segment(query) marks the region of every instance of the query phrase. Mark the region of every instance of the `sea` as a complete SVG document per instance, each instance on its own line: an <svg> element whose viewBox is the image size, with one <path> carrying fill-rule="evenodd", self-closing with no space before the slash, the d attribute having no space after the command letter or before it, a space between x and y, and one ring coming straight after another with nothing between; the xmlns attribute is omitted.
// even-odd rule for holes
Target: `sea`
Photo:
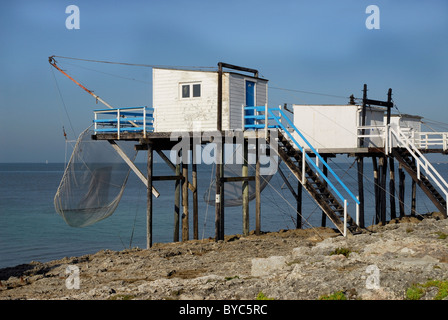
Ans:
<svg viewBox="0 0 448 320"><path fill-rule="evenodd" d="M53 201L65 169L65 163L0 163L0 268L11 267L36 261L45 262L66 257L72 257L95 253L101 250L122 250L132 248L146 248L146 186L131 172L119 205L111 216L92 225L80 228L69 226L55 210ZM261 192L261 231L276 231L295 228L296 222L296 201L280 175L276 173ZM174 218L174 181L155 181L154 185L160 193L160 197L154 199L153 242L173 242ZM209 188L213 185L214 173L212 165L198 165L199 231L199 239L214 238L214 226L215 207L207 201L209 196L214 197ZM355 194L357 190L357 173L353 158L345 157L329 164ZM364 166L365 222L367 226L374 223L374 201L373 174L371 165L367 161ZM302 221L304 228L320 227L322 219L322 212L311 197L304 190L303 194ZM242 206L227 206L225 210L225 235L242 234ZM434 206L418 187L416 212L422 214L436 210ZM406 214L410 214L411 194L411 178L406 176L405 205ZM164 163L154 163L154 171L156 175L173 175L171 169ZM250 230L255 230L255 201L250 202ZM435 167L444 177L448 177L448 163L434 163ZM285 167L281 167L292 187L297 188L297 181ZM193 235L192 224L192 200L190 197L190 239ZM348 209L350 216L355 217L355 206L352 201ZM327 219L326 226L333 227L331 222ZM395 185L398 191L398 180ZM398 199L396 205L398 213Z"/></svg>

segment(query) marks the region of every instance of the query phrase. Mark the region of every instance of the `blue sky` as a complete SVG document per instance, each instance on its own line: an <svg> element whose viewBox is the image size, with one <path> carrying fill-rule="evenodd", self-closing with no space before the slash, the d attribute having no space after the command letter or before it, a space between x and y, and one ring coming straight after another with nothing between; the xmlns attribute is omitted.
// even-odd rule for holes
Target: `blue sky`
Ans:
<svg viewBox="0 0 448 320"><path fill-rule="evenodd" d="M363 84L368 83L370 99L386 99L388 88L392 88L394 101L401 112L419 115L448 124L448 2L441 0L421 1L403 0L387 1L365 0L317 1L128 1L7 1L0 1L0 140L0 162L63 162L65 146L62 125L72 139L92 122L95 100L50 66L47 59L50 55L157 65L214 66L220 61L258 69L262 76L270 80L270 86L346 97L352 94L361 98ZM60 64L67 72L114 106L130 106L151 105L151 68L99 64L59 59ZM270 89L268 102L273 105L285 103L346 103L347 99ZM80 10L80 30L70 30L65 27L65 8L76 4ZM366 29L366 7L373 4L380 8L380 30Z"/></svg>

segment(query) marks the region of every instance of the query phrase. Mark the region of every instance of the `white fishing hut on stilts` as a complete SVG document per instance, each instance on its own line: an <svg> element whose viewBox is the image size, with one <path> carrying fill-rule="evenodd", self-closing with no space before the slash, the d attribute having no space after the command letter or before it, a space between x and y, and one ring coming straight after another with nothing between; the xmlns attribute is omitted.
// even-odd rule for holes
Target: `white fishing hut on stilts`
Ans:
<svg viewBox="0 0 448 320"><path fill-rule="evenodd" d="M362 232L364 225L363 158L371 157L374 165L375 181L378 188L375 199L377 221L386 222L386 200L387 160L390 164L390 195L395 196L393 174L394 158L422 189L446 218L448 185L424 156L425 152L446 152L446 133L438 133L440 138L429 138L429 133L420 132L419 117L392 115L391 89L387 101L367 99L366 85L361 105L355 104L353 99L348 105L293 105L293 116L281 107L268 106L268 80L260 78L257 70L218 62L218 71L207 71L153 68L153 107L148 107L99 109L94 111L94 132L91 139L107 141L147 186L147 246L152 247L153 197L159 196L154 181L174 180L174 224L173 241L179 241L179 232L183 241L190 239L189 189L193 194L193 238L198 239L197 165L201 158L201 146L213 146L213 161L216 166L215 189L215 240L224 240L225 183L241 183L243 234L249 235L249 181L255 181L255 234L261 233L261 203L260 198L262 179L277 172L281 175L297 202L297 228L302 228L302 190L307 191L322 210L324 219L328 218L344 236ZM339 154L356 157L358 166L358 192L354 193L332 169L326 160ZM116 143L123 141L135 141L135 149L148 151L146 177ZM241 149L240 176L225 176L225 169L227 158L225 145ZM156 151L173 171L173 176L156 176L153 170L153 151ZM281 160L297 179L297 186L292 186L278 166ZM262 156L270 171L263 173ZM396 218L395 207L391 208L391 219ZM163 151L175 152L174 158L166 155ZM249 168L253 164L256 171L249 176ZM400 197L400 216L405 214L401 209L403 201ZM190 181L188 172L190 163L192 172Z"/></svg>

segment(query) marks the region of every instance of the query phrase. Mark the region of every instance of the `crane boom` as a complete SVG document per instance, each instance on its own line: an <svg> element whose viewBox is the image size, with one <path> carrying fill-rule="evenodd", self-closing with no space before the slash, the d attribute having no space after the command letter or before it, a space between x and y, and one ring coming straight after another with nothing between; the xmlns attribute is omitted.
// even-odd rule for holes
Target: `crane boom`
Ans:
<svg viewBox="0 0 448 320"><path fill-rule="evenodd" d="M49 59L49 63L55 68L71 80L79 86L84 90L94 97L95 97L96 100L99 101L108 107L108 108L113 109L113 107L102 99L97 95L93 93L94 92L88 89L69 75L58 66L57 67L56 61L54 58L54 56L50 56Z"/></svg>

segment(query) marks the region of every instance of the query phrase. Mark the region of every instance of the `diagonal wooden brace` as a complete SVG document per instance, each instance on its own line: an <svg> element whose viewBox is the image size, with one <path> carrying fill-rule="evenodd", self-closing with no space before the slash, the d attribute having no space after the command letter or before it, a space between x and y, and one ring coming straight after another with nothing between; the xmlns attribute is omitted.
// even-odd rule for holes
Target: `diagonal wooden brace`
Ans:
<svg viewBox="0 0 448 320"><path fill-rule="evenodd" d="M135 165L132 160L128 157L116 143L114 140L108 140L110 144L116 151L120 156L129 166L145 185L147 187L148 183L147 179L142 173ZM152 192L155 197L159 197L160 193L158 192L154 186L152 188Z"/></svg>

